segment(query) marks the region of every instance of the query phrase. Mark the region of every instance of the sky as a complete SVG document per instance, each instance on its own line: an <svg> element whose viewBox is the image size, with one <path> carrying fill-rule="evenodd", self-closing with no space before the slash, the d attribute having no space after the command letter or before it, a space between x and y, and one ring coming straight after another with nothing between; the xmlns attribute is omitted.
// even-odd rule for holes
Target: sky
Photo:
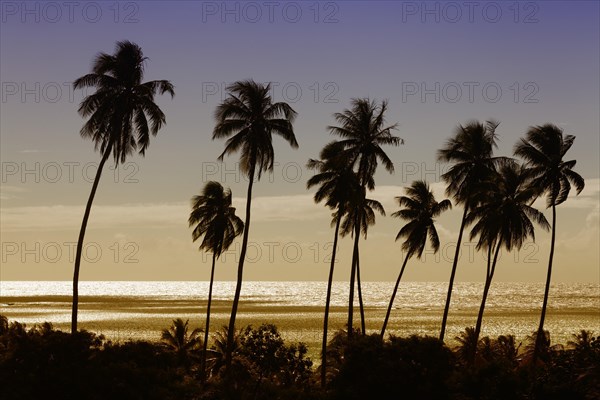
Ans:
<svg viewBox="0 0 600 400"><path fill-rule="evenodd" d="M247 179L238 172L236 155L217 162L225 142L211 139L215 108L226 95L225 85L244 78L272 84L272 99L287 102L299 113L294 128L300 146L297 150L275 137L275 169L254 185L252 222L245 280L326 280L333 239L330 210L314 202L305 182L312 174L305 166L332 137L326 127L335 123L331 115L349 107L352 98L388 99L387 123L399 123L395 134L404 139L404 145L386 150L395 165L394 175L378 168L375 191L369 195L383 203L387 216L380 216L361 244L361 274L364 281L395 280L403 257L400 244L394 241L402 222L389 216L398 209L394 200L414 179L427 179L439 200L445 198L441 176L450 166L436 162L436 153L460 123L493 119L500 121L498 155L511 156L513 147L530 126L553 122L577 138L566 158L578 160L575 170L586 179L585 191L559 206L553 282L600 282L600 73L600 7L597 1L494 1L490 2L328 1L224 2L179 1L1 2L0 79L2 85L0 117L1 194L0 229L2 248L0 280L69 280L72 276L74 251L85 205L100 156L91 142L78 136L84 122L76 110L86 91L71 89L72 80L89 72L93 58L100 52L112 53L117 40L130 40L141 46L147 59L145 80L168 79L175 85L175 99L162 95L156 99L168 122L151 143L145 158L135 155L117 168L108 162L97 193L88 226L81 273L81 280L208 280L211 255L200 253L187 224L191 199L211 179L231 188L238 215L243 219ZM462 210L456 207L436 220L442 247L437 255L428 249L421 260L411 260L403 279L415 281L448 281ZM520 251L501 254L496 279L500 281L545 281L551 235L537 228L535 242L529 240ZM486 260L469 239L462 244L457 281L483 281ZM241 239L218 261L217 280L235 280ZM347 281L350 273L351 238L341 239L335 280ZM535 204L551 219L542 201Z"/></svg>

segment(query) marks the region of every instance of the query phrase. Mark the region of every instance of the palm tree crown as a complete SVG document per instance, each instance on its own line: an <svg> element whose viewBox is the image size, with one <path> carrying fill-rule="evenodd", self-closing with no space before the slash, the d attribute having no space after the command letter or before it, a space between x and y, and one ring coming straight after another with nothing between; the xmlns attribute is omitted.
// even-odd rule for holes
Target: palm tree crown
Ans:
<svg viewBox="0 0 600 400"><path fill-rule="evenodd" d="M325 199L325 205L333 210L345 209L349 201L359 188L359 183L356 175L337 150L338 142L331 142L324 147L320 154L321 160L310 159L306 166L309 168L318 172L307 181L307 188L319 185L314 197L314 202L319 203Z"/></svg>
<svg viewBox="0 0 600 400"><path fill-rule="evenodd" d="M90 117L79 133L85 138L90 138L95 142L96 148L103 152L110 146L116 163L125 161L126 157L136 151L143 156L150 142L150 133L154 136L166 122L165 115L154 101L154 95L168 93L174 97L174 87L168 80L156 80L143 83L145 58L139 45L128 41L117 42L114 56L101 52L93 62L92 72L75 80L73 88L95 87L96 91L81 102L78 112L83 117Z"/></svg>
<svg viewBox="0 0 600 400"><path fill-rule="evenodd" d="M485 198L481 200L477 206L473 207L467 216L467 224L474 223L470 236L472 240L479 235L477 249L498 244L503 245L509 252L514 248L520 249L527 238L535 239L535 231L532 220L546 230L550 230L550 225L542 213L530 205L536 196L536 188L530 185L529 171L516 163L509 163L502 166L499 171L487 185L482 185Z"/></svg>
<svg viewBox="0 0 600 400"><path fill-rule="evenodd" d="M294 148L298 147L292 125L297 113L285 102L273 103L270 94L270 84L265 85L249 80L234 83L228 87L229 97L216 108L215 117L218 122L213 132L213 139L220 138L228 138L225 149L218 159L222 160L226 156L241 150L240 167L244 173L249 174L258 165L258 179L264 171L273 170L274 152L271 135L276 134L283 138Z"/></svg>
<svg viewBox="0 0 600 400"><path fill-rule="evenodd" d="M438 160L442 162L453 162L452 166L446 173L442 175L442 179L448 184L446 193L454 198L457 204L466 204L475 187L486 179L493 170L494 166L506 161L506 157L493 157L493 151L497 146L497 136L495 132L500 123L493 121L488 121L484 124L477 121L473 121L463 125L458 126L453 137L447 141L445 147L438 151Z"/></svg>
<svg viewBox="0 0 600 400"><path fill-rule="evenodd" d="M351 103L352 107L334 115L335 119L340 126L329 126L328 128L331 133L342 138L336 145L337 149L342 153L342 157L353 167L358 164L358 174L361 185L366 186L371 190L375 187L373 178L379 161L381 161L385 169L392 174L394 170L393 163L381 147L383 145L391 145L396 146L403 144L403 140L391 134L392 130L396 129L397 123L386 127L384 115L387 110L387 102L383 100L379 106L375 101L365 99L353 99Z"/></svg>
<svg viewBox="0 0 600 400"><path fill-rule="evenodd" d="M188 334L188 328L189 320L184 321L178 317L177 319L173 320L172 325L167 329L163 329L161 333L161 339L168 347L177 352L187 353L188 351L199 348L201 343L201 338L197 335L203 331L201 329L197 328Z"/></svg>
<svg viewBox="0 0 600 400"><path fill-rule="evenodd" d="M361 232L365 238L367 237L368 227L375 224L375 211L379 212L382 216L385 216L385 211L382 205L379 201L367 198L366 197L366 190L363 188L359 188L349 201L341 225L341 236L343 237L349 234L357 233ZM334 213L334 217L336 217L338 213Z"/></svg>
<svg viewBox="0 0 600 400"><path fill-rule="evenodd" d="M402 248L406 251L409 259L416 254L419 259L424 250L428 236L434 252L438 250L440 245L439 237L435 225L435 218L445 211L452 208L451 202L446 199L438 203L426 182L422 181L414 181L410 187L404 188L408 196L402 196L396 197L398 204L402 209L393 213L392 216L409 222L401 228L395 239L405 238Z"/></svg>
<svg viewBox="0 0 600 400"><path fill-rule="evenodd" d="M546 124L532 127L527 131L526 136L515 146L514 154L524 159L532 176L532 186L539 189L540 194L548 194L547 201L547 206L558 205L566 200L573 184L576 189L578 195L585 186L584 178L572 170L576 164L576 160L563 161L563 157L573 144L575 136L563 134L563 130L554 124Z"/></svg>
<svg viewBox="0 0 600 400"><path fill-rule="evenodd" d="M192 199L192 210L188 220L190 227L195 226L192 235L194 241L205 235L199 249L213 252L217 258L230 246L235 238L243 232L244 223L239 217L235 215L235 208L231 206L232 202L232 195L230 189L224 189L220 183L212 181L206 184L201 195L194 196Z"/></svg>

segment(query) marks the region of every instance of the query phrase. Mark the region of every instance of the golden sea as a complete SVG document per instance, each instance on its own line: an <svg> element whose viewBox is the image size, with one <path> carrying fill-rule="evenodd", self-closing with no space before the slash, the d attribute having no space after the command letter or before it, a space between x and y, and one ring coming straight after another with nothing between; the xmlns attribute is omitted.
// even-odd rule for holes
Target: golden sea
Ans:
<svg viewBox="0 0 600 400"><path fill-rule="evenodd" d="M191 327L204 326L209 282L141 282L89 281L80 283L79 327L101 334L114 341L123 341L132 339L159 340L161 329L168 327L174 318L189 319ZM317 361L321 339L326 287L326 282L280 282L244 281L237 321L238 327L271 323L277 325L285 340L306 342L311 357ZM28 325L51 322L56 328L70 330L72 283L67 281L0 281L0 314ZM501 334L513 334L521 342L537 328L543 297L544 283L509 283L499 282L492 284L486 307L482 334L495 337ZM565 344L572 339L571 335L582 329L592 330L600 335L600 284L561 284L551 286L545 329L550 330L552 342ZM400 285L387 331L400 336L415 334L438 336L447 290L447 282L405 282ZM466 327L475 325L484 284L460 282L454 285L446 337L451 340ZM363 282L362 289L364 298L366 327L369 332L378 332L381 328L394 282ZM227 324L236 282L214 282L211 331ZM348 282L335 282L332 291L332 305L330 313L330 334L344 327L347 320ZM359 308L355 308L355 325L360 326Z"/></svg>

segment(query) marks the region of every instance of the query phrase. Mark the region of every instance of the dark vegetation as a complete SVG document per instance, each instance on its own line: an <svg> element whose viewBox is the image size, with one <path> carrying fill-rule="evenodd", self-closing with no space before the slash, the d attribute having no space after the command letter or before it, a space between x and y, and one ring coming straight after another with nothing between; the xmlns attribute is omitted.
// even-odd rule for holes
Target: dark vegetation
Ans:
<svg viewBox="0 0 600 400"><path fill-rule="evenodd" d="M437 338L413 336L405 338L391 336L384 341L379 334L349 336L343 330L335 334L328 344L327 384L321 389L320 372L306 356L307 350L303 344L287 344L274 325L265 324L256 328L249 326L234 334L235 346L230 370L224 368L224 352L227 339L226 327L215 333L207 351L208 376L203 382L201 364L203 343L198 330L188 332L187 322L175 320L159 342L134 341L115 343L85 330L72 334L56 330L48 323L30 328L0 316L0 386L3 400L44 398L59 399L363 399L457 399L596 399L600 397L600 338L589 331L580 331L566 346L552 345L548 332L540 340L541 346L535 362L532 356L536 340L535 333L522 344L516 342L513 336L480 339L475 349L473 329L468 329L458 338L459 346L451 349Z"/></svg>

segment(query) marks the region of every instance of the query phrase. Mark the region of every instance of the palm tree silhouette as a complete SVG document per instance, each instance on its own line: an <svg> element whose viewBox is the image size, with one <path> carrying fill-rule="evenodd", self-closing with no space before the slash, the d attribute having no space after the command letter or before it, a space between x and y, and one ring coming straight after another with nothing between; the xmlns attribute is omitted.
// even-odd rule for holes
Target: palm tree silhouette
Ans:
<svg viewBox="0 0 600 400"><path fill-rule="evenodd" d="M450 200L445 199L438 203L428 185L426 181L414 181L409 188L408 186L405 190L408 196L402 196L396 197L399 206L404 207L391 215L409 222L401 228L396 237L396 241L401 238L405 238L401 248L407 252L394 288L381 331L381 336L383 339L391 312L396 294L408 260L416 254L417 258L421 258L428 238L435 253L439 250L440 243L437 231L435 227L435 218L445 211L452 208Z"/></svg>
<svg viewBox="0 0 600 400"><path fill-rule="evenodd" d="M195 328L192 332L188 334L188 328L189 320L184 321L180 318L176 318L172 323L170 327L162 330L161 335L161 341L169 348L177 354L181 361L183 361L187 368L189 365L190 353L195 350L199 350L201 346L201 339L198 335L203 331L199 328Z"/></svg>
<svg viewBox="0 0 600 400"><path fill-rule="evenodd" d="M547 195L547 207L552 209L552 225L551 244L543 303L540 321L536 338L536 347L542 343L546 311L550 287L554 252L556 228L556 206L566 201L571 189L571 185L575 186L577 194L581 192L585 185L584 179L573 170L577 160L563 161L563 158L574 143L575 135L563 135L563 130L554 124L546 124L541 126L533 126L528 129L524 138L514 147L514 154L524 160L532 176L531 185L537 189L540 195ZM537 357L538 350L532 356Z"/></svg>
<svg viewBox="0 0 600 400"><path fill-rule="evenodd" d="M194 227L192 237L194 242L204 235L199 249L212 252L212 262L204 337L203 350L201 361L201 372L204 380L205 375L206 353L207 349L210 321L212 294L216 259L232 244L234 239L242 233L244 225L242 220L235 215L235 209L232 205L232 194L229 189L225 190L219 182L210 181L205 186L201 195L192 197L192 209L188 221L190 227Z"/></svg>
<svg viewBox="0 0 600 400"><path fill-rule="evenodd" d="M208 360L209 364L209 370L214 377L225 365L225 361L227 356L228 346L227 342L228 340L228 326L224 326L213 334L213 339L211 349L206 351L210 356ZM233 344L231 348L233 354L237 353L241 348L241 332L237 330L234 334Z"/></svg>
<svg viewBox="0 0 600 400"><path fill-rule="evenodd" d="M105 162L112 152L116 166L135 151L144 156L150 141L150 134L155 136L166 121L165 115L154 101L154 95L168 93L174 97L174 87L168 80L155 80L142 83L146 58L138 45L128 41L116 42L115 54L99 53L93 63L92 72L74 80L74 89L89 87L97 88L95 93L85 97L79 106L78 113L85 118L90 117L80 131L81 136L94 142L96 150L100 150L102 155L86 206L78 239L74 269L71 332L77 332L78 302L78 287L82 250L89 215Z"/></svg>
<svg viewBox="0 0 600 400"><path fill-rule="evenodd" d="M335 226L333 248L331 258L327 289L323 328L323 333L321 357L321 384L324 388L326 381L327 357L327 344L328 322L333 277L341 219L345 213L352 193L358 190L359 183L356 175L336 150L336 143L332 142L325 146L320 153L320 160L310 159L306 166L310 169L319 172L309 179L307 183L307 189L319 185L314 197L314 202L319 203L325 199L325 205L335 211L332 226Z"/></svg>
<svg viewBox="0 0 600 400"><path fill-rule="evenodd" d="M351 168L357 167L357 173L360 185L365 189L373 190L375 186L374 177L379 161L384 167L390 174L394 172L393 163L382 148L383 145L397 146L403 144L403 140L391 134L392 130L396 129L397 124L385 126L385 114L387 110L387 101L383 101L379 104L367 98L351 99L351 108L345 110L341 113L335 113L334 118L340 126L328 126L330 133L341 138L335 145L336 149ZM359 274L358 235L355 235L355 247L352 264L350 298L354 299L354 286L355 276ZM364 311L362 300L361 282L359 277L358 282L362 333L365 334ZM347 328L350 336L352 329L351 325ZM353 317L349 315L349 323ZM351 303L350 310L354 307Z"/></svg>
<svg viewBox="0 0 600 400"><path fill-rule="evenodd" d="M567 345L572 349L581 352L588 352L592 347L595 341L594 332L590 330L581 329L578 333L572 334L572 340L568 341Z"/></svg>
<svg viewBox="0 0 600 400"><path fill-rule="evenodd" d="M228 96L216 109L215 116L217 123L212 136L213 140L219 138L228 138L223 153L219 156L219 160L223 160L224 156L240 151L240 169L249 179L246 203L246 212L241 251L238 267L236 288L232 308L228 333L228 345L233 344L236 317L243 279L243 270L249 234L252 191L255 175L259 181L263 171L272 171L274 163L274 151L272 143L272 134L279 135L289 143L292 148L298 148L292 125L297 113L285 102L273 103L270 94L270 84L265 85L249 80L236 82L227 87ZM226 358L226 365L229 366L231 361L231 350Z"/></svg>
<svg viewBox="0 0 600 400"><path fill-rule="evenodd" d="M442 179L447 183L446 194L454 198L455 204L462 204L464 209L456 247L442 322L440 334L440 340L444 339L453 286L467 214L471 205L471 197L480 183L486 180L487 176L493 171L495 166L505 161L506 157L493 157L493 149L497 146L496 142L497 138L495 133L498 123L493 121L488 121L484 124L474 121L458 126L453 136L449 139L444 147L438 151L438 161L445 162L453 162L452 166L446 173L442 175Z"/></svg>
<svg viewBox="0 0 600 400"><path fill-rule="evenodd" d="M466 364L470 364L473 356L476 352L478 342L475 338L475 329L472 327L467 327L464 331L460 332L460 334L454 338L459 343L455 350L456 355L460 361Z"/></svg>
<svg viewBox="0 0 600 400"><path fill-rule="evenodd" d="M479 339L486 301L495 271L500 250L503 245L509 251L521 248L526 239L530 238L535 241L535 230L532 221L549 231L550 226L542 213L529 205L536 197L536 189L529 184L529 175L527 170L522 166L514 162L503 165L496 174L492 175L490 181L481 185L481 199L476 206L472 207L466 219L466 225L474 224L470 234L471 239L480 236L476 247L477 251L483 248L488 248L488 265L482 299L474 332L475 342ZM493 250L494 255L490 265L490 255ZM477 198L478 194L473 195Z"/></svg>
<svg viewBox="0 0 600 400"><path fill-rule="evenodd" d="M359 252L359 240L361 232L367 239L368 227L375 224L375 211L379 212L382 216L385 216L385 211L382 205L378 201L366 198L366 191L364 187L360 187L358 191L354 193L350 199L341 224L341 236L344 237L349 234L353 235L354 241L352 260L352 266L349 295L349 299L348 320L347 324L348 328L348 337L351 338L353 331L353 321L354 293L355 279L357 275ZM364 324L363 322L361 332L365 334ZM360 315L364 316L362 310ZM336 214L333 218L337 218Z"/></svg>

